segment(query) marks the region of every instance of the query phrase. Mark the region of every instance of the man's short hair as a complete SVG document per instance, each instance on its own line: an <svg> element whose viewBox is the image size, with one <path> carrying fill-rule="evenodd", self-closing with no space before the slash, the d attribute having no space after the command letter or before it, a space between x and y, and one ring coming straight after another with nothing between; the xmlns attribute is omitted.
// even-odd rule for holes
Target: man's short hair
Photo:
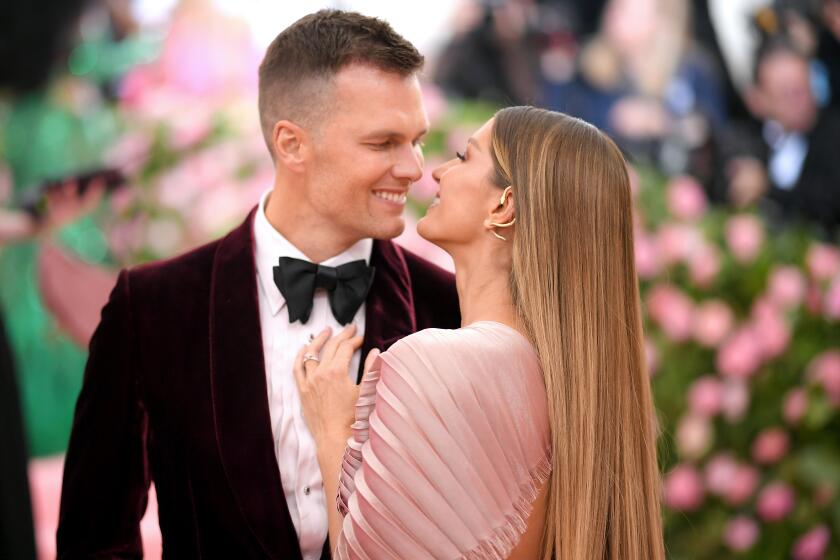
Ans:
<svg viewBox="0 0 840 560"><path fill-rule="evenodd" d="M276 122L286 119L302 126L311 126L325 107L325 93L332 77L344 67L354 63L368 65L381 70L407 77L423 68L424 58L413 45L400 35L385 21L357 13L338 10L321 10L300 19L280 33L269 46L259 69L258 105L262 130L269 151L274 155L272 136Z"/></svg>

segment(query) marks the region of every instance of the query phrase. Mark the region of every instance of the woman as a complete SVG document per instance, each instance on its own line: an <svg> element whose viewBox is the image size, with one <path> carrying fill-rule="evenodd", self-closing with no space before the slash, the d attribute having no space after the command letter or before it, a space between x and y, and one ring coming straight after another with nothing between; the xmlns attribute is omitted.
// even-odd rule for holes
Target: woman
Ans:
<svg viewBox="0 0 840 560"><path fill-rule="evenodd" d="M613 142L591 125L563 114L527 107L503 109L472 137L464 153L434 171L441 192L418 225L418 233L445 249L454 259L464 328L453 331L425 330L403 339L381 355L368 355L365 378L358 393L346 374L350 357L361 342L350 327L333 338L325 331L299 353L295 369L307 423L315 438L327 496L338 495L338 510L329 506L331 546L338 558L459 558L664 559L659 506L655 419L643 352L638 290L634 264L631 196L625 161Z"/></svg>

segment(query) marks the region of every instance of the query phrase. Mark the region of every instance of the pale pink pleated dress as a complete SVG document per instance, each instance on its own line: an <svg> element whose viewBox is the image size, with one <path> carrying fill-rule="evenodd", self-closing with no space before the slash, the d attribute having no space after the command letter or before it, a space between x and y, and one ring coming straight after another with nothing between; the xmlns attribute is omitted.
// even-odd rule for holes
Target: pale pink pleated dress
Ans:
<svg viewBox="0 0 840 560"><path fill-rule="evenodd" d="M456 330L428 329L404 338L382 354L361 385L353 432L344 455L336 505L345 518L335 555L339 559L505 559L521 538L538 491L550 474L550 444L545 387L535 350L519 332L499 323L484 321Z"/></svg>

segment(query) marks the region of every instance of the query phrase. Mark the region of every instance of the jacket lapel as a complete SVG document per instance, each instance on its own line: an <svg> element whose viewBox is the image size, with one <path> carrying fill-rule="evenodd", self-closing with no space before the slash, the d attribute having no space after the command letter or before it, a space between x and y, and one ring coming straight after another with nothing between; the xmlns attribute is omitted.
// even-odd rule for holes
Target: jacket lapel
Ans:
<svg viewBox="0 0 840 560"><path fill-rule="evenodd" d="M253 224L254 210L244 223L220 241L215 255L211 283L210 317L211 389L216 438L225 473L239 507L251 531L268 557L301 559L297 538L285 500L274 450L267 396L264 359L261 337L254 253Z"/></svg>
<svg viewBox="0 0 840 560"><path fill-rule="evenodd" d="M366 301L365 322L365 332L357 381L361 381L365 359L370 350L374 348L384 351L396 341L416 331L417 327L411 287L411 280L406 262L399 248L391 241L374 240L370 264L376 268L374 280Z"/></svg>

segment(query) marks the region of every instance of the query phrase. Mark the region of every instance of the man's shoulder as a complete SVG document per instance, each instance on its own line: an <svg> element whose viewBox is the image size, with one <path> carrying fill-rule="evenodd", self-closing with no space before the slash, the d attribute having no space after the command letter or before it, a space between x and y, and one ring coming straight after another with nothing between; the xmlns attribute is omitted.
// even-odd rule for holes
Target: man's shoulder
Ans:
<svg viewBox="0 0 840 560"><path fill-rule="evenodd" d="M165 259L142 264L132 267L127 271L133 284L153 285L158 284L173 284L186 283L199 278L209 278L212 267L214 256L221 241L218 239L178 255Z"/></svg>

